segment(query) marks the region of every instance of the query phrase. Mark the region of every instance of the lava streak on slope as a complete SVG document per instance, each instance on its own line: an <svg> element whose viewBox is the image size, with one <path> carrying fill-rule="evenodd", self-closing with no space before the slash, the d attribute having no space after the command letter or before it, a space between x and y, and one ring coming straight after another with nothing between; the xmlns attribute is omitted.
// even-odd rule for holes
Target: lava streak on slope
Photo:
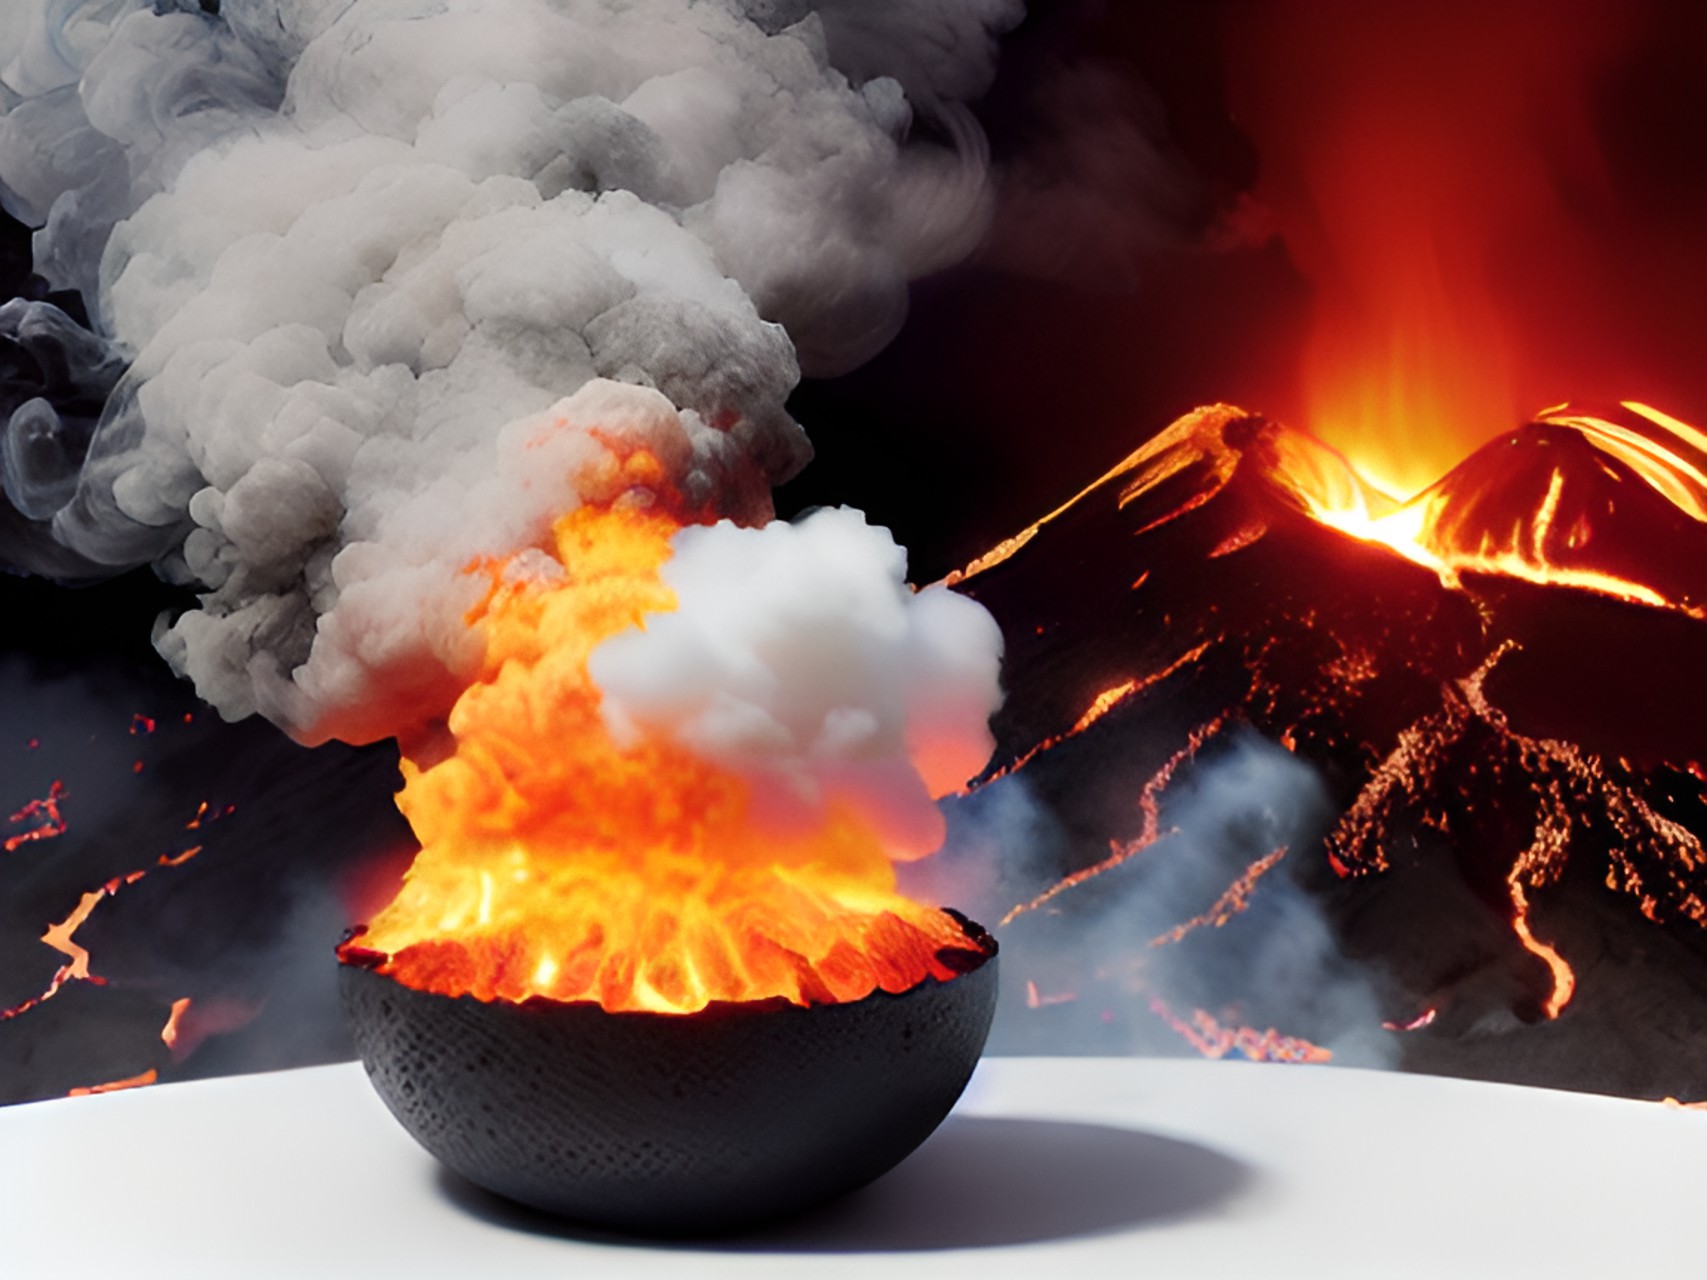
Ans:
<svg viewBox="0 0 1707 1280"><path fill-rule="evenodd" d="M1575 1064L1557 1045L1639 1039L1630 1024L1670 1020L1669 1032L1707 1049L1707 908L1707 708L1698 674L1707 655L1707 510L1702 432L1643 405L1601 413L1558 409L1477 451L1441 480L1405 502L1384 495L1339 454L1306 434L1222 405L1190 413L1064 506L958 574L956 586L988 606L1005 628L1009 690L988 781L1016 772L1069 836L1061 864L1013 907L1009 963L1025 968L1025 915L1095 893L1099 876L1169 833L1158 814L1203 749L1244 725L1315 765L1337 809L1313 858L1300 847L1283 864L1326 913L1341 952L1365 964L1393 1026L1415 1027L1394 1050L1411 1066L1640 1093L1689 1092L1703 1069L1654 1036L1650 1051L1585 1051ZM1243 916L1215 930L1181 928L1179 946L1212 949L1244 926ZM1546 1054L1466 1034L1477 1025L1545 1039ZM1261 901L1269 878L1234 876L1223 902ZM1220 1000L1250 1018L1286 1020L1228 989ZM1627 1006L1621 961L1640 967L1643 1000ZM1112 967L1141 989L1142 962ZM1428 1024L1405 1022L1419 1006L1437 1011Z"/></svg>
<svg viewBox="0 0 1707 1280"><path fill-rule="evenodd" d="M1331 1052L1300 1038L1283 1034L1272 1028L1262 1031L1240 1026L1226 1026L1204 1010L1195 1010L1189 1019L1180 1018L1160 998L1152 1000L1152 1011L1206 1058L1219 1059L1234 1055L1250 1061L1293 1063L1323 1063L1332 1060Z"/></svg>
<svg viewBox="0 0 1707 1280"><path fill-rule="evenodd" d="M63 781L54 780L45 796L27 802L9 817L10 824L38 823L6 838L2 846L5 852L12 853L26 844L42 840L52 839L64 834L66 826L59 804L66 797Z"/></svg>
<svg viewBox="0 0 1707 1280"><path fill-rule="evenodd" d="M148 876L156 868L178 868L200 854L204 846L197 844L178 853L158 855L151 867L142 867L110 878L95 889L84 892L65 917L48 925L40 938L41 942L66 958L40 992L12 1006L0 1009L0 1023L19 1017L58 995L70 982L85 982L97 986L105 986L107 979L91 970L89 949L76 940L76 935L101 903ZM55 834L63 834L67 826L56 805L64 791L56 781L50 794ZM199 828L210 806L202 801L195 817L185 826L189 831ZM175 1003L168 1027L174 1033L188 999ZM169 1047L173 1042L163 1034L163 1039ZM34 802L23 811L28 813L33 805L45 802Z"/></svg>

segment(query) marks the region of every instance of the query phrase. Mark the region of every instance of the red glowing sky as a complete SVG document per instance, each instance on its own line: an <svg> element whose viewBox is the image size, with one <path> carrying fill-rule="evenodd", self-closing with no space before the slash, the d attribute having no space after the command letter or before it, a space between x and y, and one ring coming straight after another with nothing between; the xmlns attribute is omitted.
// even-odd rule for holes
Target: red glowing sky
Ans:
<svg viewBox="0 0 1707 1280"><path fill-rule="evenodd" d="M946 571L1051 508L1191 405L1225 399L1345 440L1357 414L1329 412L1334 401L1402 402L1385 424L1415 435L1419 402L1441 448L1417 450L1411 479L1429 479L1480 440L1560 401L1642 400L1694 421L1707 412L1707 10L1690 0L1637 3L1361 5L1346 0L1168 6L1043 5L1005 47L1002 77L982 109L1005 194L1029 182L1028 200L1008 204L979 260L914 289L914 318L897 343L862 372L796 397L821 459L780 496L784 511L819 501L856 501L896 528L923 573Z"/></svg>

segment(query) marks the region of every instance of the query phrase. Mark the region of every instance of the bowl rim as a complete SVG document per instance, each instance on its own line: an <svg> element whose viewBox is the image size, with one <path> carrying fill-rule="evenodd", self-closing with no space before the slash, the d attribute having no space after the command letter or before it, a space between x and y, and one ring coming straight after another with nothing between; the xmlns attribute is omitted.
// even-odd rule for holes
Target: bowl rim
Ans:
<svg viewBox="0 0 1707 1280"><path fill-rule="evenodd" d="M780 995L754 1000L713 1000L700 1008L684 1012L645 1010L608 1010L596 999L562 1000L534 993L519 1001L500 997L487 999L466 991L452 995L415 986L384 970L394 955L359 943L368 930L366 922L349 926L334 950L341 968L369 972L417 995L452 1001L471 1001L482 1006L538 1011L582 1009L613 1018L675 1022L690 1020L714 1020L737 1016L852 1007L882 997L902 999L930 986L948 986L958 978L979 971L1000 954L999 942L987 929L958 910L945 906L936 908L955 921L969 946L941 949L935 954L955 975L945 980L930 974L900 992L878 987L855 1000L799 1003Z"/></svg>

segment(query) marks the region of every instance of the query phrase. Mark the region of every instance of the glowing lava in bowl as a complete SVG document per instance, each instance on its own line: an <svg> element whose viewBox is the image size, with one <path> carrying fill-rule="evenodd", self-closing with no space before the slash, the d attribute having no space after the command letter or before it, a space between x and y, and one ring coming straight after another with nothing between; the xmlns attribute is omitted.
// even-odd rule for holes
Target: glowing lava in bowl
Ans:
<svg viewBox="0 0 1707 1280"><path fill-rule="evenodd" d="M822 513L794 526L692 528L642 452L626 461L645 500L580 507L557 521L552 548L468 569L486 588L466 619L484 641L484 665L449 714L450 751L427 763L406 759L400 805L422 844L397 897L339 949L346 1009L370 1078L405 1128L455 1170L504 1196L593 1224L653 1232L718 1230L802 1207L870 1180L921 1142L954 1104L977 1059L995 1009L995 945L978 926L898 893L893 861L934 849L941 823L931 799L987 756L996 640L990 646L988 691L944 702L942 663L962 664L959 627L995 629L979 606L938 589L910 592L898 547L851 512ZM772 590L773 604L741 604L739 581Z"/></svg>

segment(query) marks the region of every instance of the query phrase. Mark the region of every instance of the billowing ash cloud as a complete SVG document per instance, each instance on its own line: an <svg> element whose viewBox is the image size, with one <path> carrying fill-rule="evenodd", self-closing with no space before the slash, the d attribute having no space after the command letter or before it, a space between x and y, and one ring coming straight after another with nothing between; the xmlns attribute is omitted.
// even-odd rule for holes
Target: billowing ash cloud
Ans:
<svg viewBox="0 0 1707 1280"><path fill-rule="evenodd" d="M871 527L856 510L820 510L797 523L743 529L729 522L682 531L663 574L678 607L600 645L588 668L603 694L602 711L619 744L641 733L675 740L698 756L752 779L757 818L768 825L820 827L826 811L840 804L868 819L893 856L918 857L938 849L946 828L933 799L963 785L987 760L994 744L987 723L997 704L1000 629L983 606L938 586L913 593L906 584L906 555L885 530Z"/></svg>
<svg viewBox="0 0 1707 1280"><path fill-rule="evenodd" d="M801 4L769 0L224 0L213 14L191 0L12 0L0 36L0 203L38 232L36 270L91 300L95 336L44 302L0 308L0 341L52 372L4 402L2 564L71 579L147 564L202 591L201 604L160 633L160 651L228 718L262 711L304 741L415 733L439 719L478 661L465 625L470 563L531 547L575 503L662 482L696 506L752 523L769 515L768 488L804 464L810 449L783 404L800 373L847 369L886 343L904 316L907 281L968 251L988 212L982 154L956 101L983 88L993 65L992 31L1018 17L1013 0ZM624 463L641 446L666 462L666 476L640 479Z"/></svg>

